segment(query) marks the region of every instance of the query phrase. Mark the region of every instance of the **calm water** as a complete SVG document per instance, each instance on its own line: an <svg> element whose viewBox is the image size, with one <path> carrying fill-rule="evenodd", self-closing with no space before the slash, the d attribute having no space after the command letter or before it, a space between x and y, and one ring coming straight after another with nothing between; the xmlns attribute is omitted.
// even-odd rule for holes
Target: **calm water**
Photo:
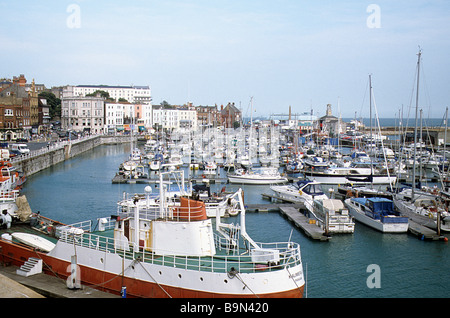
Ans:
<svg viewBox="0 0 450 318"><path fill-rule="evenodd" d="M381 234L357 222L354 235L335 235L330 242L317 242L307 238L303 233L277 212L267 213L247 213L247 231L255 241L288 241L292 230L292 241L300 243L301 247L304 269L307 273L307 296L311 298L372 298L376 297L393 298L445 298L450 297L450 255L448 243L419 241L415 236L407 234ZM142 193L146 184L112 184L111 181L120 163L124 161L130 152L129 146L123 145L103 146L29 177L23 192L26 196L33 211L40 211L43 215L69 224L76 222L115 214L117 201L122 198L123 192ZM264 186L244 186L246 203L268 202L261 199L261 193L270 191ZM366 282L371 273L366 271L370 264L377 264L380 269L380 288L369 288ZM238 186L227 184L227 190L237 189ZM219 190L223 185L215 185Z"/></svg>

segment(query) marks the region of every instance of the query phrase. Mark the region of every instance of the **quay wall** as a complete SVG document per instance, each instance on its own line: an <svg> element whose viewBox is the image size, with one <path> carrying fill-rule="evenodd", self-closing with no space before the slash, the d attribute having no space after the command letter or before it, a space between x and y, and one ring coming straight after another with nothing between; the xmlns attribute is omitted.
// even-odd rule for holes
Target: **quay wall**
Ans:
<svg viewBox="0 0 450 318"><path fill-rule="evenodd" d="M26 177L74 157L103 144L114 144L130 142L130 136L108 136L99 135L97 136L91 136L71 141L66 141L55 143L54 145L33 151L28 154L12 158L11 163L15 166L18 171L22 171Z"/></svg>

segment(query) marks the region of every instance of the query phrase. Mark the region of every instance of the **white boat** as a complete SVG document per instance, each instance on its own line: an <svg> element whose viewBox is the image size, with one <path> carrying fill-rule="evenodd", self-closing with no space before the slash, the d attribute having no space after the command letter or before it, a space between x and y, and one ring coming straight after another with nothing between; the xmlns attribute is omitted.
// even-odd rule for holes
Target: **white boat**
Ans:
<svg viewBox="0 0 450 318"><path fill-rule="evenodd" d="M202 172L206 175L216 175L217 173L217 168L218 168L217 164L213 161L208 161L204 166L204 172Z"/></svg>
<svg viewBox="0 0 450 318"><path fill-rule="evenodd" d="M349 214L348 210L344 205L342 201L337 199L327 199L319 200L314 200L312 214L319 223L320 227L323 228L326 234L345 233L354 233L355 226L355 222L353 221L353 217Z"/></svg>
<svg viewBox="0 0 450 318"><path fill-rule="evenodd" d="M349 210L349 212L357 221L384 233L406 233L409 225L408 217L401 216L395 212L393 201L385 198L372 197L374 198L349 198L344 201L345 204Z"/></svg>
<svg viewBox="0 0 450 318"><path fill-rule="evenodd" d="M395 184L397 177L395 174L384 174L373 172L372 174L373 169L369 168L351 166L349 167L330 167L326 169L322 172L310 171L304 174L308 179L317 181L324 184L344 184L348 183L359 184Z"/></svg>
<svg viewBox="0 0 450 318"><path fill-rule="evenodd" d="M10 254L15 256L11 260L15 266L19 266L30 257L40 257L52 270L52 274L67 276L67 265L71 264L79 283L92 285L108 292L118 294L126 290L126 295L130 297L163 298L223 298L302 297L305 285L305 281L299 244L293 241L265 243L255 242L247 231L245 211L241 188L230 198L239 201L240 217L232 220L238 224L227 223L217 214L214 222L205 216L205 203L183 197L179 207L170 206L165 199L166 179L167 173L162 172L160 176L160 205L152 211L140 211L141 205L131 201L127 211L121 212L110 217L101 218L95 223L86 221L70 225L58 225L58 236L54 237L56 244L49 252L41 252L30 246L26 247L15 240L0 239L0 246L6 255ZM52 235L53 222L43 228L48 232L36 231L30 224L29 231L48 237ZM36 216L35 224L40 225L43 220Z"/></svg>
<svg viewBox="0 0 450 318"><path fill-rule="evenodd" d="M18 232L15 232L11 234L12 238L22 243L45 252L50 252L55 246L55 244L44 238L40 236L34 234Z"/></svg>
<svg viewBox="0 0 450 318"><path fill-rule="evenodd" d="M278 170L273 168L265 168L263 169L256 169L248 171L241 169L236 170L233 174L228 174L228 179L230 183L247 184L253 184L258 185L271 184L284 183L289 180L284 176L282 176Z"/></svg>
<svg viewBox="0 0 450 318"><path fill-rule="evenodd" d="M284 185L275 185L270 187L271 190L276 193L279 198L285 201L296 203L305 203L307 200L312 205L313 199L328 199L327 195L323 191L322 187L320 183L316 181L305 180L301 180L292 184Z"/></svg>
<svg viewBox="0 0 450 318"><path fill-rule="evenodd" d="M152 171L159 171L161 167L161 161L156 159L150 162L149 166Z"/></svg>
<svg viewBox="0 0 450 318"><path fill-rule="evenodd" d="M418 190L418 188L412 197L412 188L405 188L394 196L394 203L398 210L403 214L408 215L412 213L420 222L420 224L437 231L438 214L439 214L440 224L440 231L450 232L450 213L440 204L437 196L431 193Z"/></svg>

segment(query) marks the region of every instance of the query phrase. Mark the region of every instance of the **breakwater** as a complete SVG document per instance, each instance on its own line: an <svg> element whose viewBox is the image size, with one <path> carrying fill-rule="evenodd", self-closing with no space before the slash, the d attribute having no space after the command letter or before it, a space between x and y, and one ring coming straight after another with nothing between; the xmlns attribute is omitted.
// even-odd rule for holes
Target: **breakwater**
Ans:
<svg viewBox="0 0 450 318"><path fill-rule="evenodd" d="M130 136L117 136L97 135L95 136L89 136L74 140L58 142L50 146L40 149L32 151L28 154L15 157L11 159L11 163L16 167L16 169L23 172L25 176L29 176L71 158L101 145L108 144L130 143Z"/></svg>

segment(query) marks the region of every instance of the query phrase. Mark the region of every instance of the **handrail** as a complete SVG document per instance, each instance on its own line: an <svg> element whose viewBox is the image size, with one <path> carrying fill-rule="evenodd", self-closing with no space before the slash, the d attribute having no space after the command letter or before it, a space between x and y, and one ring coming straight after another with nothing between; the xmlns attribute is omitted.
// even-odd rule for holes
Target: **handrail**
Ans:
<svg viewBox="0 0 450 318"><path fill-rule="evenodd" d="M77 139L71 140L59 141L47 147L45 147L35 150L33 150L26 154L23 154L10 158L10 163L15 164L24 160L33 158L56 150L63 149L67 145L71 144L75 144L99 137L101 135L88 135L90 136L85 136Z"/></svg>
<svg viewBox="0 0 450 318"><path fill-rule="evenodd" d="M279 250L280 256L280 260L278 264L258 264L252 261L251 257L247 254L243 255L228 255L217 254L213 256L184 256L168 254L156 255L150 250L135 247L134 243L126 242L122 242L113 238L99 235L87 232L77 234L69 231L61 231L61 235L60 240L67 243L118 255L126 259L133 260L139 259L146 263L175 267L183 269L212 272L228 272L232 268L240 272L249 273L266 270L273 271L295 266L301 264L300 247L298 243L291 242L269 243L258 243L262 248Z"/></svg>

